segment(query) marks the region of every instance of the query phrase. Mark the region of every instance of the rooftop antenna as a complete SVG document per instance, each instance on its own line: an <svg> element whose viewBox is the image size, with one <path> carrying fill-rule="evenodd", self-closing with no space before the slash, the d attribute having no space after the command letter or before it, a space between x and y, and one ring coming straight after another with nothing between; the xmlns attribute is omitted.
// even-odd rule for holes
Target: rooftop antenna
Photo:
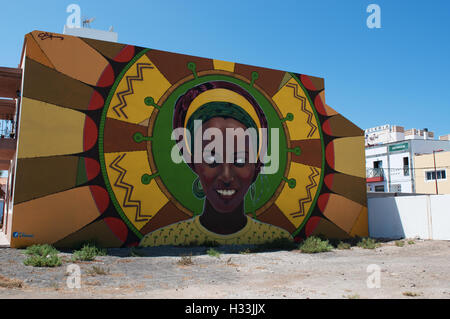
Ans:
<svg viewBox="0 0 450 319"><path fill-rule="evenodd" d="M95 20L95 17L88 19L83 19L82 23L83 27L85 27L90 28L90 24Z"/></svg>

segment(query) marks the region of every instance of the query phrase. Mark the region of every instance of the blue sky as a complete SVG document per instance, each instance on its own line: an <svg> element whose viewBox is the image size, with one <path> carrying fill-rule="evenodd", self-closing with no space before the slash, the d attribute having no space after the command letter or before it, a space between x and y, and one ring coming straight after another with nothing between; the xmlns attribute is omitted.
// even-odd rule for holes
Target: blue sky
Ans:
<svg viewBox="0 0 450 319"><path fill-rule="evenodd" d="M437 135L450 134L450 13L450 0L421 1L391 0L291 0L281 1L228 0L224 1L206 0L154 0L102 1L72 0L8 1L2 0L1 9L0 31L2 42L0 53L0 65L14 67L18 65L25 34L35 29L61 33L67 18L66 7L72 3L80 5L82 17L95 17L92 28L107 30L112 24L119 35L119 42L163 50L296 72L325 78L326 100L328 104L362 128L366 128L384 124L394 124L412 128L427 128ZM368 29L366 7L373 2L381 7L381 29Z"/></svg>

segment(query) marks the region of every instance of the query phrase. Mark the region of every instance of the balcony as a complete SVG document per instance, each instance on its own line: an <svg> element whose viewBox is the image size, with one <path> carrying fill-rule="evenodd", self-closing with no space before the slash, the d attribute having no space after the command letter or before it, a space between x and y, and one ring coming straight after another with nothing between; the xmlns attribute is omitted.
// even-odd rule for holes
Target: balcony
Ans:
<svg viewBox="0 0 450 319"><path fill-rule="evenodd" d="M22 70L17 68L0 67L0 96L6 98L17 98L19 94L20 90L22 74Z"/></svg>
<svg viewBox="0 0 450 319"><path fill-rule="evenodd" d="M21 97L20 96L21 81L22 75L22 70L18 68L14 68L0 67L0 170L6 170L10 168L10 163L14 156L16 151L16 127L15 123L17 98Z"/></svg>
<svg viewBox="0 0 450 319"><path fill-rule="evenodd" d="M0 120L10 120L14 119L16 111L16 101L12 99L6 99L0 98Z"/></svg>
<svg viewBox="0 0 450 319"><path fill-rule="evenodd" d="M12 100L4 99L0 99L0 170L6 170L9 168L9 164L15 153L16 149L16 139L15 124L14 119L16 108L16 101Z"/></svg>
<svg viewBox="0 0 450 319"><path fill-rule="evenodd" d="M366 181L369 182L379 182L384 181L384 172L383 168L366 168Z"/></svg>

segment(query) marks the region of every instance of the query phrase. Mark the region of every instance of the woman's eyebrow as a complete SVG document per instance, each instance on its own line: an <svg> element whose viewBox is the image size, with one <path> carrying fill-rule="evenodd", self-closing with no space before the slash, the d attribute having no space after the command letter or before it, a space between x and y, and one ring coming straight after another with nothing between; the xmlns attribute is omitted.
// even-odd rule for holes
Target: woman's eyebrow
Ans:
<svg viewBox="0 0 450 319"><path fill-rule="evenodd" d="M210 152L210 154L206 154L212 156L222 157L222 153L216 152Z"/></svg>
<svg viewBox="0 0 450 319"><path fill-rule="evenodd" d="M241 158L246 160L247 161L249 160L250 156L248 152L241 152L239 153L235 153L233 157L234 157L235 160Z"/></svg>

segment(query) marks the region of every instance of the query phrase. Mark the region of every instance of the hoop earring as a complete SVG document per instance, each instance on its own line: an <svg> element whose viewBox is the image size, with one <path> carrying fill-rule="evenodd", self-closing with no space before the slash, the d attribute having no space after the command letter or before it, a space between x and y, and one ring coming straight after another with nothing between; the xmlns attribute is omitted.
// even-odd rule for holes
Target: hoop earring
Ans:
<svg viewBox="0 0 450 319"><path fill-rule="evenodd" d="M251 187L250 185L250 196L252 201L256 200L255 199L256 189L255 183L252 183Z"/></svg>
<svg viewBox="0 0 450 319"><path fill-rule="evenodd" d="M194 181L192 185L192 189L194 196L200 199L202 199L205 197L205 193L201 184L200 181L199 177L197 177Z"/></svg>

